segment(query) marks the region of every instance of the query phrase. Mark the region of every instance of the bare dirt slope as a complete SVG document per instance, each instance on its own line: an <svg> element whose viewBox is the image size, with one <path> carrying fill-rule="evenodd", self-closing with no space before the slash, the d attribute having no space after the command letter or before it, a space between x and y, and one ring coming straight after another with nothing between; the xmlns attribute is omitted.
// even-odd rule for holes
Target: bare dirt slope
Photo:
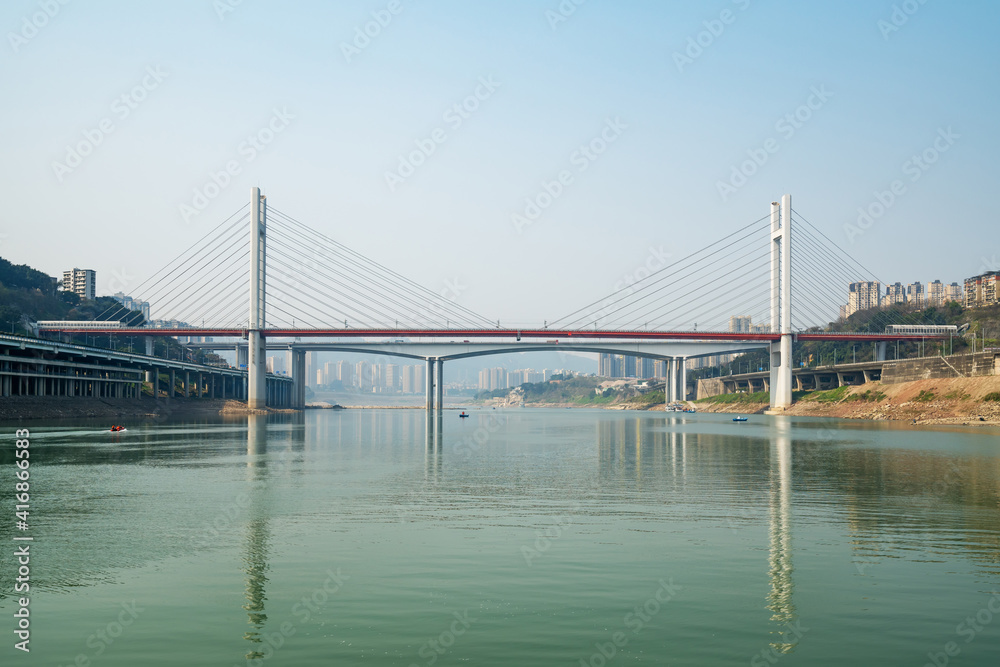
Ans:
<svg viewBox="0 0 1000 667"><path fill-rule="evenodd" d="M827 401L819 400L825 392L814 392L793 405L788 413L794 415L827 416L860 419L915 421L919 423L984 423L1000 424L1000 401L983 400L983 396L1000 391L1000 375L983 377L921 380L896 384L868 383L844 389L839 400Z"/></svg>

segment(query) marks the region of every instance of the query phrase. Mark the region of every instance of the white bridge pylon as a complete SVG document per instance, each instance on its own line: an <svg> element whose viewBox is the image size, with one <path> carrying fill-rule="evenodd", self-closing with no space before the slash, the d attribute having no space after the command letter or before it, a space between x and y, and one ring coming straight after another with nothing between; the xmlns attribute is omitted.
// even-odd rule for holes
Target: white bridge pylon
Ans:
<svg viewBox="0 0 1000 667"><path fill-rule="evenodd" d="M791 195L785 194L780 202L771 202L770 260L770 301L771 331L781 334L781 339L770 344L770 410L783 410L792 404L792 367L791 294Z"/></svg>
<svg viewBox="0 0 1000 667"><path fill-rule="evenodd" d="M550 351L574 351L617 354L665 360L669 365L666 399L671 402L685 399L686 359L722 354L738 353L770 346L771 360L771 408L780 410L791 405L792 385L791 353L792 343L791 320L791 196L787 195L771 205L771 332L780 332L781 338L776 342L736 340L614 340L614 333L609 331L607 339L592 339L586 342L564 341L543 343L529 340L486 342L457 341L325 342L309 343L265 340L266 251L266 200L255 186L251 192L251 233L250 304L246 345L236 344L237 354L247 348L248 380L248 407L257 409L266 407L266 350L286 350L294 382L292 406L298 408L305 407L306 352L324 351L357 352L425 360L427 364L426 406L428 410L443 408L444 361L515 352ZM233 343L203 343L191 345L207 349L233 349Z"/></svg>

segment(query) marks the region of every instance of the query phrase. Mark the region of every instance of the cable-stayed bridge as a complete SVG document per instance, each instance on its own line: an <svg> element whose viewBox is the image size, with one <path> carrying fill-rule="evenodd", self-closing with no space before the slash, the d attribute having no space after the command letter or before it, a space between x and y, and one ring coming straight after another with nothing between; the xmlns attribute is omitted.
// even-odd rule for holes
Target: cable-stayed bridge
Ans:
<svg viewBox="0 0 1000 667"><path fill-rule="evenodd" d="M133 313L124 305L108 309L96 322L42 324L41 331L146 337L148 350L154 336L213 337L215 349L245 349L248 367L246 392L249 408L265 408L268 398L265 377L267 350L286 350L294 378L291 405L302 408L305 401L305 354L310 351L364 352L421 359L427 362L427 408L442 407L444 361L493 354L547 350L602 352L654 358L669 362L667 398L675 401L685 385L685 361L690 358L768 348L771 355L770 387L772 408L782 409L791 404L793 342L811 340L847 340L876 342L883 359L887 341L931 339L936 333L838 333L827 330L837 317L846 284L876 278L792 208L790 195L770 204L769 214L746 224L713 243L561 317L533 326L512 326L476 312L414 282L390 268L355 251L268 204L258 188L252 188L251 201L130 292L154 307L154 325L127 327L120 321ZM730 330L733 315L741 315L739 331ZM169 327L154 326L164 320L185 323Z"/></svg>

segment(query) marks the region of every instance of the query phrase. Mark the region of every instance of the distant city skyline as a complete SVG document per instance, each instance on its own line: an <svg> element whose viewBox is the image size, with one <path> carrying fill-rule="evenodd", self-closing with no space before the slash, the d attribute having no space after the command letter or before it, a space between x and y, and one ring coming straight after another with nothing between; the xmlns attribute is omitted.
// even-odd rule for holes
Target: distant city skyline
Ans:
<svg viewBox="0 0 1000 667"><path fill-rule="evenodd" d="M940 306L952 300L965 305L965 288L957 282L946 284L936 279L927 283L916 281L906 284L898 282L884 285L877 281L860 281L848 284L848 303L841 306L840 317L848 317L857 312L873 308L886 307L896 304L908 304L916 308L935 307Z"/></svg>

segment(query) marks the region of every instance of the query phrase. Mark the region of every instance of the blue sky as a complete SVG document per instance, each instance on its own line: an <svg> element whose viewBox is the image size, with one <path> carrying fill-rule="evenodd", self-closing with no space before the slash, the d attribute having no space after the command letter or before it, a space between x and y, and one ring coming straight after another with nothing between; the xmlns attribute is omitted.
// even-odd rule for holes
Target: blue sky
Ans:
<svg viewBox="0 0 1000 667"><path fill-rule="evenodd" d="M657 249L678 258L767 213L769 202L791 192L796 208L886 281L960 281L1000 258L995 191L996 174L1000 5L984 2L654 2L571 2L525 2L240 2L17 2L0 7L4 143L0 180L5 205L0 224L0 256L56 274L75 265L98 270L98 291L139 282L247 202L251 185L262 186L271 204L437 291L453 280L462 285L460 304L509 323L532 323L554 318L609 292ZM552 205L519 233L511 218L564 169L574 176ZM436 131L443 140L414 172L390 189L385 174ZM230 160L241 170L197 216L181 212ZM897 179L906 189L861 235L844 231ZM619 130L604 152L580 171L572 161L577 147L599 136L610 120ZM71 172L53 166L104 122L114 127ZM720 194L720 183L766 145L773 149L746 183ZM240 144L272 122L277 109L281 129L251 160ZM348 58L343 50L374 16L387 24ZM915 172L904 164L943 137L935 162ZM445 112L478 90L481 98L460 125ZM777 123L811 100L813 107L798 127ZM25 27L46 5L52 14L36 32ZM145 84L133 109L114 101ZM675 53L696 55L679 66Z"/></svg>

